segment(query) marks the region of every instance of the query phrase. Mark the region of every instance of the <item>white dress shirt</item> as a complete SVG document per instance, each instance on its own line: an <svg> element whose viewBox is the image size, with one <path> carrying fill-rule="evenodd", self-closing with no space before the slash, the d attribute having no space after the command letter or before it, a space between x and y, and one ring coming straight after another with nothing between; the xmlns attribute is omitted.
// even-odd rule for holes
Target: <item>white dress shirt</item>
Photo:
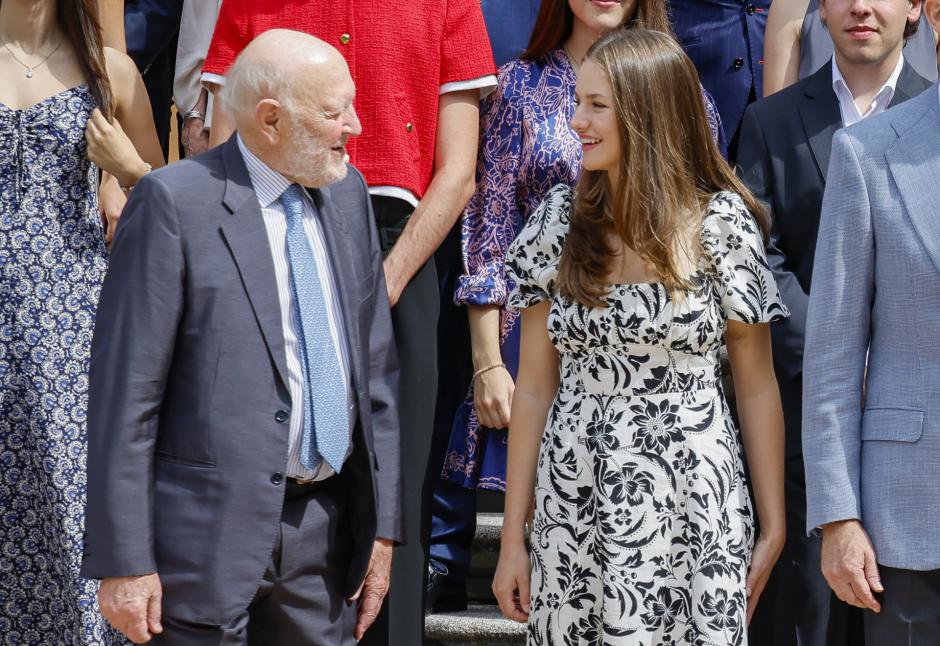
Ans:
<svg viewBox="0 0 940 646"><path fill-rule="evenodd" d="M291 287L290 264L287 247L287 231L286 214L279 198L291 184L289 180L270 168L249 151L239 136L237 141L259 203L273 261L283 328L289 391L292 403L289 424L289 449L286 476L306 480L323 480L335 474L334 470L322 459L315 472L305 468L300 461L300 447L304 415L303 398L304 382L300 356L294 293ZM356 419L354 391L351 385L350 357L338 289L317 211L309 195L303 191L303 212L304 228L316 262L322 291L327 301L330 335L344 379L345 392L337 395L346 398L349 413L350 435ZM351 440L347 458L352 448Z"/></svg>
<svg viewBox="0 0 940 646"><path fill-rule="evenodd" d="M848 127L868 117L882 113L887 109L894 96L897 82L903 68L904 58L902 53L896 67L885 83L876 94L865 114L861 113L855 102L854 98L839 69L834 55L831 64L832 68L833 88L838 100L842 117L843 126Z"/></svg>

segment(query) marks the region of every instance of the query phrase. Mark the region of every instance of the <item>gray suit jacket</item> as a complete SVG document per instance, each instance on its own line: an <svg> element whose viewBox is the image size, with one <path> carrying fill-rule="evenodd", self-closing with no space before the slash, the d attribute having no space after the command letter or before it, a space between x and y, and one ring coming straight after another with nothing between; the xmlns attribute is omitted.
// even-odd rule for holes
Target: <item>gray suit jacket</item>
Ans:
<svg viewBox="0 0 940 646"><path fill-rule="evenodd" d="M936 84L917 97L893 109L836 133L822 210L807 324L804 376L803 438L808 498L807 530L841 519L859 518L871 537L880 563L891 567L914 570L940 569L940 264L940 101ZM867 396L863 413L860 399L867 355Z"/></svg>
<svg viewBox="0 0 940 646"><path fill-rule="evenodd" d="M178 619L211 624L228 622L249 605L270 560L281 516L288 451L286 360L274 268L260 209L235 138L201 156L168 166L145 177L133 191L116 233L109 271L101 293L91 356L88 426L88 485L83 576L98 578L159 572L164 588L164 610ZM352 167L344 181L310 193L318 206L341 297L359 414L352 438L353 450L342 470L354 540L345 590L351 596L363 578L375 536L401 540L398 421L396 404L398 372L379 245L363 177Z"/></svg>
<svg viewBox="0 0 940 646"><path fill-rule="evenodd" d="M805 326L820 213L833 136L843 123L840 107L832 85L831 65L825 65L813 75L770 96L752 103L745 112L740 133L737 161L741 177L773 217L767 259L791 316L772 325L774 367L780 388L786 426L787 456L801 454L802 372ZM923 92L931 84L905 62L890 107L894 107Z"/></svg>

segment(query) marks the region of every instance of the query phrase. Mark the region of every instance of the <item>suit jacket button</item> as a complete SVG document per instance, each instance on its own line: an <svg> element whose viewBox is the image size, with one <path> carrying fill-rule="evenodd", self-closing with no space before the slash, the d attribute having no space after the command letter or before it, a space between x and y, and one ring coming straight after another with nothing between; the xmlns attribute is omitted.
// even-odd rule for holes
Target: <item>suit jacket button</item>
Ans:
<svg viewBox="0 0 940 646"><path fill-rule="evenodd" d="M270 482L275 485L280 485L283 481L283 476L280 472L277 472L271 475Z"/></svg>
<svg viewBox="0 0 940 646"><path fill-rule="evenodd" d="M276 422L281 423L286 422L289 418L289 413L285 410L278 410L275 414L275 418Z"/></svg>
<svg viewBox="0 0 940 646"><path fill-rule="evenodd" d="M743 66L744 62L742 58L736 58L733 63L734 68L737 69L741 69Z"/></svg>
<svg viewBox="0 0 940 646"><path fill-rule="evenodd" d="M756 11L756 7L752 4L748 4L746 8L746 13L749 15L754 15Z"/></svg>

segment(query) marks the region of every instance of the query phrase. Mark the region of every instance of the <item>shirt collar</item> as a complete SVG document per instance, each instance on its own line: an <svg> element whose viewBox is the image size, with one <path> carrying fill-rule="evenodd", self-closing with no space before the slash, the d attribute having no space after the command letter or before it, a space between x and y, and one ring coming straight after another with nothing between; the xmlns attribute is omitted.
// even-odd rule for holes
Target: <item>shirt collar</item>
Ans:
<svg viewBox="0 0 940 646"><path fill-rule="evenodd" d="M285 177L268 166L250 151L239 135L236 134L237 143L247 168L251 182L261 208L266 208L279 199L284 192L292 183Z"/></svg>
<svg viewBox="0 0 940 646"><path fill-rule="evenodd" d="M893 98L898 80L902 71L904 63L904 57L902 52L895 68L884 84L875 95L872 102L873 105L885 97L888 102ZM832 74L832 87L838 97L842 91L846 97L853 96L843 77L836 61L836 57L834 55L831 60Z"/></svg>

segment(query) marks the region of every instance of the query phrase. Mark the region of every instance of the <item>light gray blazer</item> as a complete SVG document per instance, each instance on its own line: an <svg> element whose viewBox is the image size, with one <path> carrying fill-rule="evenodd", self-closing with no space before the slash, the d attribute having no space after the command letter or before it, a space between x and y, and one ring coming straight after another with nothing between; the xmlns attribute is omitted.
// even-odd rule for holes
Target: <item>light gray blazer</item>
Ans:
<svg viewBox="0 0 940 646"><path fill-rule="evenodd" d="M807 488L807 530L835 520L859 518L872 539L879 563L900 569L929 570L940 568L940 102L936 83L916 98L835 134L822 211L809 306L804 361L803 441ZM868 352L867 397L863 413L861 396Z"/></svg>

